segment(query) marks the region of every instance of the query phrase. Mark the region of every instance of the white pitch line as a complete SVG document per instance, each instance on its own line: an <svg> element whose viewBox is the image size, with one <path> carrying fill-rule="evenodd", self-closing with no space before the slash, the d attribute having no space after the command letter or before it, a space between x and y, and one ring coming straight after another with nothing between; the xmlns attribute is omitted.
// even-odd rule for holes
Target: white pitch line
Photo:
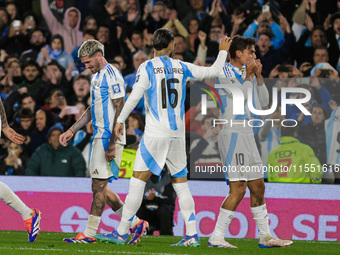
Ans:
<svg viewBox="0 0 340 255"><path fill-rule="evenodd" d="M92 250L71 250L73 251L80 252L97 253L101 253L120 254L138 254L157 255L173 255L173 253L157 253L143 252L133 251L135 252L121 251L112 251ZM13 250L23 250L42 251L53 251L68 252L72 252L69 250L64 249L48 248L49 249L41 248L30 248L12 247L11 248L5 247L0 247L0 250L10 249ZM189 254L181 254L184 255L191 255Z"/></svg>

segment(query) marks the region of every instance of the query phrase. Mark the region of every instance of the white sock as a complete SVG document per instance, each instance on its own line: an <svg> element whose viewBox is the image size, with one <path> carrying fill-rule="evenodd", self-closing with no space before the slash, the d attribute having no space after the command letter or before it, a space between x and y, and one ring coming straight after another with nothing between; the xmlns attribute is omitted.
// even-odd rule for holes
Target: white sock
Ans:
<svg viewBox="0 0 340 255"><path fill-rule="evenodd" d="M251 211L253 215L258 229L259 229L259 233L260 239L265 236L265 235L270 234L269 225L268 213L267 211L266 204L263 204L263 205L256 207L251 207Z"/></svg>
<svg viewBox="0 0 340 255"><path fill-rule="evenodd" d="M134 217L142 202L144 191L144 190L146 183L143 181L133 177L130 179L129 190L128 194L125 200L125 203L123 207L122 218L119 226L117 230L119 234L120 235L124 235L128 233L131 224L134 219Z"/></svg>
<svg viewBox="0 0 340 255"><path fill-rule="evenodd" d="M140 219L136 216L135 216L132 221L131 224L131 226L132 228L138 224ZM118 216L122 217L123 207L122 205L122 207L115 211L115 212Z"/></svg>
<svg viewBox="0 0 340 255"><path fill-rule="evenodd" d="M5 203L22 216L23 220L25 220L31 218L33 213L31 209L25 205L22 201L6 184L2 182L0 182L0 199L4 201Z"/></svg>
<svg viewBox="0 0 340 255"><path fill-rule="evenodd" d="M94 237L98 229L101 219L101 217L99 216L89 215L87 227L83 234L87 237Z"/></svg>
<svg viewBox="0 0 340 255"><path fill-rule="evenodd" d="M186 226L186 235L191 236L197 234L196 225L195 208L195 204L187 183L187 182L183 183L175 183L174 182L173 187L177 195L180 209Z"/></svg>
<svg viewBox="0 0 340 255"><path fill-rule="evenodd" d="M231 211L223 208L221 206L220 211L215 227L215 228L212 235L209 240L212 241L219 241L224 239L225 233L229 226L233 218L235 211Z"/></svg>

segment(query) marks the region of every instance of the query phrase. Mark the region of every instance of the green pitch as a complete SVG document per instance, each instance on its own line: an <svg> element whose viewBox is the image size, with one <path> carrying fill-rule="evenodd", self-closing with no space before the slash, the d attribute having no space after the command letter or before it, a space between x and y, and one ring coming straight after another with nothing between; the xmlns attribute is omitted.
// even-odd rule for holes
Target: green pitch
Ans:
<svg viewBox="0 0 340 255"><path fill-rule="evenodd" d="M244 255L251 254L300 254L304 254L308 255L315 254L340 254L340 242L297 241L290 247L282 248L260 249L257 245L258 241L254 239L227 239L233 244L239 247L238 249L207 248L207 238L201 238L201 247L196 248L190 247L170 247L170 245L179 241L181 237L159 236L144 236L139 244L134 246L109 244L105 243L89 244L73 244L63 243L62 239L66 237L72 237L76 234L47 232L41 232L34 243L29 243L27 239L27 233L22 231L0 231L0 254L16 255L37 254L65 254L69 255L74 254L124 254L159 255L182 254L211 254L215 255L220 254L240 254Z"/></svg>

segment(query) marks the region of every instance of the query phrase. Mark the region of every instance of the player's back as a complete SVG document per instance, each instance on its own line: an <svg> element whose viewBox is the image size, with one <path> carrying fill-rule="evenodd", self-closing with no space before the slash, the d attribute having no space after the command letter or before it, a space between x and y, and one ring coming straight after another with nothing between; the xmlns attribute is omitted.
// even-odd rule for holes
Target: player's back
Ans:
<svg viewBox="0 0 340 255"><path fill-rule="evenodd" d="M146 123L145 132L149 135L160 137L168 136L175 137L183 137L185 133L185 124L184 119L185 109L184 105L186 94L186 82L189 77L194 77L191 71L194 65L190 64L190 68L187 63L172 59L168 56L164 55L162 56L156 57L142 64L136 76L136 84L133 86L143 86L146 90L144 94L146 118ZM147 76L148 82L145 81Z"/></svg>

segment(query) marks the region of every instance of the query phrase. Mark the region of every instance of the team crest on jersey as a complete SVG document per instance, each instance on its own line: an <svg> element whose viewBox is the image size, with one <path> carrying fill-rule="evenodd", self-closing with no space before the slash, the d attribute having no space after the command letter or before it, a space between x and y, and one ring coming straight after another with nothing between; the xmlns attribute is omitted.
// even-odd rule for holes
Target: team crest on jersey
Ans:
<svg viewBox="0 0 340 255"><path fill-rule="evenodd" d="M114 84L116 85L112 85L113 92L116 94L116 93L120 93L121 92L119 84Z"/></svg>

